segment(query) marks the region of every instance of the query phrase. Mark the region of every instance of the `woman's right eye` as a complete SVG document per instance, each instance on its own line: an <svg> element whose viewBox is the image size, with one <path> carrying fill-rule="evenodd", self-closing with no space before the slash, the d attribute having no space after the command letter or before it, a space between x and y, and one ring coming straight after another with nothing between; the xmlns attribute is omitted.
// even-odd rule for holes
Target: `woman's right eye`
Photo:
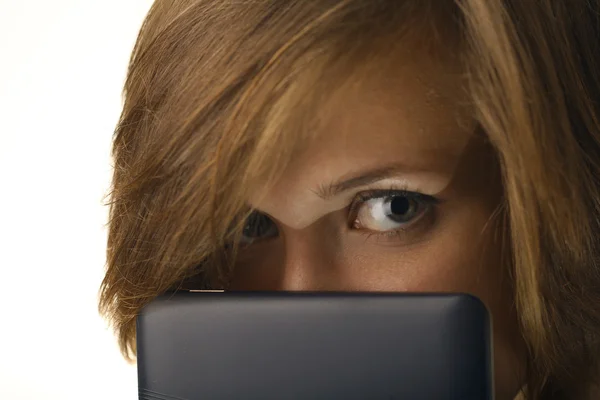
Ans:
<svg viewBox="0 0 600 400"><path fill-rule="evenodd" d="M278 230L276 224L266 215L256 211L253 211L248 218L242 232L242 236L240 242L243 245L248 245L258 241L272 238L278 236Z"/></svg>

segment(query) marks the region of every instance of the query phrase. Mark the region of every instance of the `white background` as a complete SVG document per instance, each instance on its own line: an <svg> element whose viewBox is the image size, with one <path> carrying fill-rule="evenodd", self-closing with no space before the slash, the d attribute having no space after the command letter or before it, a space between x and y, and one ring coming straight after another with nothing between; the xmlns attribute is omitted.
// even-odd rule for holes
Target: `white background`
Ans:
<svg viewBox="0 0 600 400"><path fill-rule="evenodd" d="M107 208L102 205L110 183L110 151L111 137L122 105L121 92L129 56L142 21L152 2L148 0L0 0L0 400L50 400L137 399L136 369L121 358L114 338L97 312L98 288L104 272Z"/></svg>

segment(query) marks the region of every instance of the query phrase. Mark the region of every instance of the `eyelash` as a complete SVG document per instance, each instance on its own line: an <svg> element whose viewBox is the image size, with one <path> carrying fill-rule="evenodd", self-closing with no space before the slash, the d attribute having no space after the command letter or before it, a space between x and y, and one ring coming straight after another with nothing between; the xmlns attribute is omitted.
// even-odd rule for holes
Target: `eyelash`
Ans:
<svg viewBox="0 0 600 400"><path fill-rule="evenodd" d="M439 204L439 199L432 196L403 189L390 188L388 189L377 189L361 192L356 195L349 208L350 224L350 228L357 231L368 239L372 237L387 238L393 238L400 237L406 234L412 227L402 228L395 229L383 232L369 231L353 228L356 221L357 214L360 207L369 200L390 197L404 197L418 202L422 205L427 208L423 213L429 213L433 207Z"/></svg>

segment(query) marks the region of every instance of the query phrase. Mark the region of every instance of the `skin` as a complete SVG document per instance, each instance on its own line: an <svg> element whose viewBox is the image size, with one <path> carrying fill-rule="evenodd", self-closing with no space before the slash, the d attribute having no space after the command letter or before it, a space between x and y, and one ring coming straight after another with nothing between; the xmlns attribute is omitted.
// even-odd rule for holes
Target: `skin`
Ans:
<svg viewBox="0 0 600 400"><path fill-rule="evenodd" d="M323 110L317 139L290 164L276 184L254 196L249 203L268 218L269 234L253 237L254 241L242 250L230 286L234 290L314 290L367 291L466 292L479 297L492 313L494 330L496 399L513 399L522 383L523 349L512 304L512 292L502 249L499 220L491 218L501 201L501 181L493 153L471 119L461 96L461 82L454 67L433 62L428 56L411 53L407 60L396 63L387 73L370 74L358 84L347 85L334 94ZM401 189L434 197L438 201L430 206L412 202L415 218L402 225L377 215L356 196L372 189ZM381 180L346 190L330 198L319 194L319 188L389 166L395 167ZM377 230L397 231L400 226L404 229L397 235L385 235ZM385 198L370 200L375 206L384 204Z"/></svg>

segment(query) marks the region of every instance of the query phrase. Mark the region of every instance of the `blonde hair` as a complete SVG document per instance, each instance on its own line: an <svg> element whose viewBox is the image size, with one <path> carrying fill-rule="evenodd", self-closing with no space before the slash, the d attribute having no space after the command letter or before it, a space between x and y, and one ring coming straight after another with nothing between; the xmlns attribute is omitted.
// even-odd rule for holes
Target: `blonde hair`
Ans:
<svg viewBox="0 0 600 400"><path fill-rule="evenodd" d="M135 318L140 309L157 295L193 280L205 288L227 275L236 253L226 244L234 240L247 213L245 201L259 182L273 182L287 161L311 139L311 127L318 123L319 107L334 90L350 80L365 63L384 62L397 47L409 45L461 63L475 117L495 149L501 166L510 243L511 273L522 333L528 348L527 390L529 398L556 399L581 395L591 384L600 356L600 126L600 4L598 0L540 1L476 0L296 0L252 1L200 0L156 0L142 27L129 64L122 115L114 136L114 174L110 202L107 272L101 288L100 311L113 322L125 357L135 356Z"/></svg>

